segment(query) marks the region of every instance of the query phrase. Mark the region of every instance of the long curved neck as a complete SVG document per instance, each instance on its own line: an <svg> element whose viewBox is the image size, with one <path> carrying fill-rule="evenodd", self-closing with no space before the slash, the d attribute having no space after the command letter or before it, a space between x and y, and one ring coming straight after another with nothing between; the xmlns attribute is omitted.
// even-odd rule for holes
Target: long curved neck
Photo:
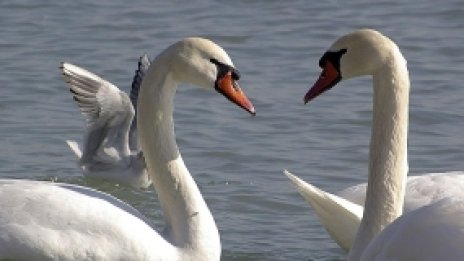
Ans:
<svg viewBox="0 0 464 261"><path fill-rule="evenodd" d="M139 96L137 122L141 146L145 157L148 172L151 177L163 211L166 223L165 237L172 244L186 251L192 251L191 256L198 255L216 256L219 260L220 250L220 243L218 231L212 216L195 182L186 167L179 152L175 138L173 118L173 99L178 85L170 71L170 59L165 59L161 54L153 63L146 75L141 87Z"/></svg>
<svg viewBox="0 0 464 261"><path fill-rule="evenodd" d="M391 58L379 71L373 75L374 92L372 129L370 147L368 177L368 184L363 218L352 248L349 254L348 260L360 260L362 254L367 246L375 236L402 214L407 174L408 170L407 153L408 111L410 82L405 60L397 48Z"/></svg>

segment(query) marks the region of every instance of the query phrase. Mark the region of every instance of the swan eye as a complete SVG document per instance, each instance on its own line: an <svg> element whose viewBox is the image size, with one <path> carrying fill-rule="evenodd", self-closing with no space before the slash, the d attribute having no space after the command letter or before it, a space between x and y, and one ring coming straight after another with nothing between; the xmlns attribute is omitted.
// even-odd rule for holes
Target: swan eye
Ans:
<svg viewBox="0 0 464 261"><path fill-rule="evenodd" d="M240 76L240 73L235 69L231 66L220 62L216 59L215 58L211 58L210 61L211 63L215 64L218 70L217 77L218 79L223 77L230 72L233 80L239 80Z"/></svg>
<svg viewBox="0 0 464 261"><path fill-rule="evenodd" d="M319 62L319 66L320 68L324 68L324 67L328 61L335 66L338 71L340 68L340 60L344 53L345 54L347 51L348 50L344 48L337 51L328 51L320 58Z"/></svg>
<svg viewBox="0 0 464 261"><path fill-rule="evenodd" d="M327 73L325 72L327 71L323 70L320 75L320 78L324 79L325 78L326 78Z"/></svg>
<svg viewBox="0 0 464 261"><path fill-rule="evenodd" d="M232 79L236 81L240 79L241 75L240 74L237 70L233 69L232 70Z"/></svg>

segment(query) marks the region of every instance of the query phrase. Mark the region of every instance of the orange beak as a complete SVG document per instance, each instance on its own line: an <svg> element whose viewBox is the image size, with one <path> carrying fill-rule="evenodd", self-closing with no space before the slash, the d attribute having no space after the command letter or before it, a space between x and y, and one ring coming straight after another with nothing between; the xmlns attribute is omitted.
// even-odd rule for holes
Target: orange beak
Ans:
<svg viewBox="0 0 464 261"><path fill-rule="evenodd" d="M304 103L306 104L308 102L334 86L341 80L341 76L339 72L335 67L330 61L326 61L326 62L320 75L318 79L311 89L307 92L304 98Z"/></svg>
<svg viewBox="0 0 464 261"><path fill-rule="evenodd" d="M232 77L232 71L227 72L222 78L218 78L216 82L216 90L223 95L232 102L244 109L254 116L256 114L255 109L251 102L244 93L241 89L236 81Z"/></svg>

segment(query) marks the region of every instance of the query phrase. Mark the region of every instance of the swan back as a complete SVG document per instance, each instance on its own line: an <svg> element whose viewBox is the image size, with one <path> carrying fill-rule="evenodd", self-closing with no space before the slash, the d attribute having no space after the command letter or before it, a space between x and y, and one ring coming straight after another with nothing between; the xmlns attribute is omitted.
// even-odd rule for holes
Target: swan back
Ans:
<svg viewBox="0 0 464 261"><path fill-rule="evenodd" d="M0 211L0 260L171 260L176 254L175 248L167 242L153 229L154 225L138 211L122 201L107 194L93 189L70 184L64 184L39 181L1 179L0 184L0 199L3 199ZM156 251L156 247L164 251Z"/></svg>
<svg viewBox="0 0 464 261"><path fill-rule="evenodd" d="M460 194L457 194L452 197L447 197L405 214L397 219L383 230L369 245L362 255L361 261L378 260L422 260L426 261L443 260L463 260L464 254L464 202Z"/></svg>

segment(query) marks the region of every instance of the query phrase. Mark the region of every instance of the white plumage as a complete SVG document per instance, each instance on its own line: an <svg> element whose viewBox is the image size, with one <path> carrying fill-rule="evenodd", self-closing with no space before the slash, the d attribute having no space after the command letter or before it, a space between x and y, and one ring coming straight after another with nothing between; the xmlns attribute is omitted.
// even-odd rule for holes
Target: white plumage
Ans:
<svg viewBox="0 0 464 261"><path fill-rule="evenodd" d="M173 99L178 83L183 82L198 84L202 87L220 90L225 96L253 114L254 108L231 75L235 69L227 53L220 47L208 40L200 38L187 38L170 46L157 57L149 68L140 88L137 125L140 141L147 165L147 170L153 182L166 222L166 226L163 235L156 232L151 223L136 210L116 198L89 188L72 185L23 180L0 180L0 259L17 260L162 260L219 260L221 252L219 233L213 218L195 182L186 167L178 150L173 129ZM91 96L85 112L91 115L95 113L92 106L95 98ZM114 91L107 94L116 99L120 99L121 95L112 96ZM113 89L105 84L107 90Z"/></svg>
<svg viewBox="0 0 464 261"><path fill-rule="evenodd" d="M65 80L68 84L75 100L86 120L86 129L82 149L76 141L68 140L67 143L78 159L78 163L82 170L85 177L113 182L138 188L146 188L152 183L147 173L144 157L138 142L138 137L135 117L139 88L150 63L147 56L143 55L140 59L132 84L130 97L113 84L82 68L69 63L63 63L61 67Z"/></svg>
<svg viewBox="0 0 464 261"><path fill-rule="evenodd" d="M304 101L308 102L334 86L342 80L365 75L371 75L373 79L373 104L371 141L370 145L367 189L362 217L358 229L354 228L360 218L360 206L320 190L287 172L285 172L301 194L316 210L318 214L323 213L321 220L334 238L338 237L337 242L346 248L350 248L348 260L358 261L377 260L464 260L464 187L461 178L462 173L435 174L422 177L411 178L408 183L407 142L410 81L406 61L395 43L377 31L364 29L346 35L337 40L324 55L319 62L323 70L318 80L305 96ZM409 185L410 202L407 207L416 208L402 216L406 192ZM343 194L352 196L357 193L358 203L362 198L358 187ZM346 230L340 234L338 230L352 224L351 230ZM337 213L339 215L331 218L329 212ZM355 235L350 249L352 237L354 230ZM338 221L342 223L337 226L332 226Z"/></svg>

